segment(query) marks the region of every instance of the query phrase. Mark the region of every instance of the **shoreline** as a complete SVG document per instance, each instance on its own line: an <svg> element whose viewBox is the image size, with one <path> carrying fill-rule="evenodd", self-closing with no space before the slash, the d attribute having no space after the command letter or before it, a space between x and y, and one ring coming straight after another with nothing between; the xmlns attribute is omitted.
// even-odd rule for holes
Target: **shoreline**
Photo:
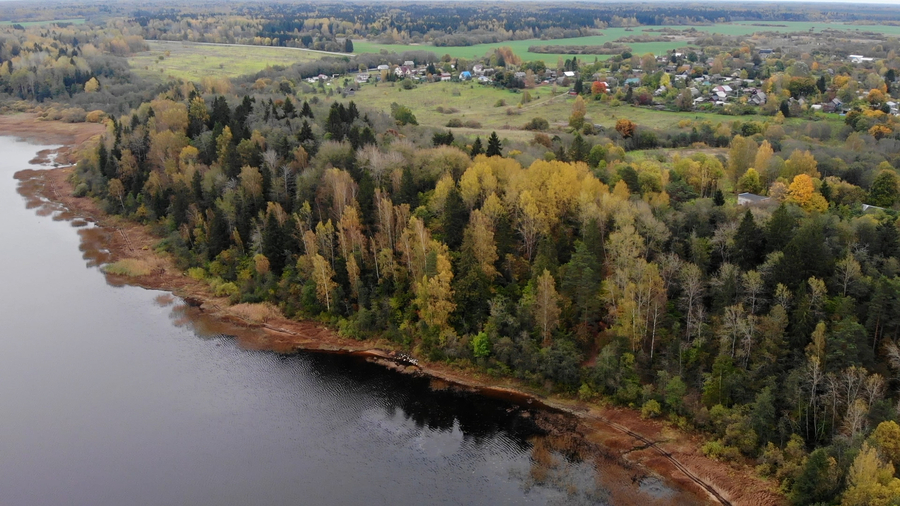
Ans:
<svg viewBox="0 0 900 506"><path fill-rule="evenodd" d="M381 340L359 341L345 338L318 322L289 320L282 317L261 321L250 321L230 309L226 298L214 298L205 282L192 279L177 269L170 260L155 253L152 248L158 241L145 226L103 213L92 199L73 197L68 177L73 171L72 166L52 169L25 169L14 174L30 207L57 206L37 212L57 213L60 219L91 221L96 227L80 230L85 258L97 265L125 258L135 258L152 262L157 268L148 276L129 277L106 274L110 284L127 284L169 292L182 298L189 307L206 317L245 329L247 334L236 337L241 347L285 353L304 351L355 355L403 373L422 375L436 382L488 396L501 398L546 411L552 426L574 432L590 448L592 455L613 459L622 464L647 470L665 478L671 485L713 504L781 505L786 502L771 483L756 477L751 465L733 466L706 458L699 449L703 442L699 436L674 429L661 421L643 420L635 409L599 406L557 396L545 396L531 391L515 380L491 377L480 371L464 370L441 363L414 364L399 356L394 344ZM42 150L31 163L48 165L51 161L70 162L78 148L106 129L102 124L70 124L38 121L34 114L18 114L13 116L0 116L0 135L11 135L41 144L50 143L64 145L59 150Z"/></svg>

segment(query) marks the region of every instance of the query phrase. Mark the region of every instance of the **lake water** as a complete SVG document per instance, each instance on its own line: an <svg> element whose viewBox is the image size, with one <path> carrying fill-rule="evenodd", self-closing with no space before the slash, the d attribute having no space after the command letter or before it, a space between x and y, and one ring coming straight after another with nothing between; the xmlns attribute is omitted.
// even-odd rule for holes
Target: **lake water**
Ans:
<svg viewBox="0 0 900 506"><path fill-rule="evenodd" d="M110 285L79 249L84 229L27 208L12 174L27 167L39 147L0 136L0 290L0 506L94 505L471 504L606 504L614 501L603 470L590 463L567 460L555 453L556 470L535 472L547 458L535 459L534 444L542 439L527 410L503 401L448 390L432 391L427 380L394 373L352 357L302 353L288 356L242 349L226 328L193 318L183 304L162 292ZM629 495L635 504L681 503L694 500L652 479Z"/></svg>

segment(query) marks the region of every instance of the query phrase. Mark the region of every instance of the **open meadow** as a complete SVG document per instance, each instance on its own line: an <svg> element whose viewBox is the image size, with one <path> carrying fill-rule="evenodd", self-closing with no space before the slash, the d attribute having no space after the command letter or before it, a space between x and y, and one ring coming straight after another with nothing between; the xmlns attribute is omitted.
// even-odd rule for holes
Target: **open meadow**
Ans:
<svg viewBox="0 0 900 506"><path fill-rule="evenodd" d="M496 130L501 138L528 142L535 133L521 128L534 117L544 118L549 122L551 131L566 130L575 98L567 94L566 88L547 85L527 90L533 100L519 107L525 93L471 83L441 82L419 85L410 91L392 83L368 84L357 91L353 100L364 107L388 111L393 102L409 107L421 126L445 128L452 119L465 125L469 122L476 122L481 126L452 128L456 135L478 135L483 137ZM587 100L587 121L611 130L618 119L628 119L638 124L660 129L674 128L683 120L708 121L715 125L722 122L741 121L768 121L771 117L757 115L733 116L703 112L675 112L625 105L613 106L599 101ZM799 118L790 118L787 123L806 121ZM826 121L841 121L836 117L827 117Z"/></svg>
<svg viewBox="0 0 900 506"><path fill-rule="evenodd" d="M315 60L323 57L323 53L303 49L282 47L223 45L186 43L148 40L149 51L139 53L128 58L134 72L143 77L165 79L171 77L197 81L206 76L232 78L257 72L271 66L289 66L296 63Z"/></svg>
<svg viewBox="0 0 900 506"><path fill-rule="evenodd" d="M586 45L601 45L607 42L611 43L623 37L658 34L661 29L683 30L692 27L676 25L644 26L630 28L607 28L602 30L602 35L550 40L531 39L467 46L439 47L423 44L404 45L400 44L382 44L365 41L354 41L354 48L357 53L377 53L381 51L398 52L418 50L432 51L440 56L448 53L452 57L472 58L481 57L499 47L508 46L525 61L542 60L546 62L555 62L559 57L570 59L574 55L543 53L528 53L529 46L563 45L581 46ZM837 30L844 31L851 35L855 32L875 32L890 36L900 35L900 26L868 25L855 25L840 23L812 22L779 22L766 23L754 22L739 22L692 26L698 30L709 33L733 36L742 35L750 35L757 32L776 32L780 33L807 32L820 33L825 30ZM654 42L626 43L631 47L634 54L644 54L648 53L661 54L667 51L691 46L690 41L675 40L670 42ZM595 57L600 60L608 59L610 55L577 55L580 60L592 61Z"/></svg>

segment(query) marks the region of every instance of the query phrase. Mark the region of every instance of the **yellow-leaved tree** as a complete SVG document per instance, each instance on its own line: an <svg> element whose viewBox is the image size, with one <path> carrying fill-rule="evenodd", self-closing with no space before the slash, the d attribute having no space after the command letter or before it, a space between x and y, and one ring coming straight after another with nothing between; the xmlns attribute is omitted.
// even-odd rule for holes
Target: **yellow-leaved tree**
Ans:
<svg viewBox="0 0 900 506"><path fill-rule="evenodd" d="M545 269L542 274L538 277L535 288L534 301L532 308L535 320L542 336L543 346L548 346L552 343L550 337L557 326L559 322L560 309L559 306L559 295L555 287L555 281L549 270Z"/></svg>
<svg viewBox="0 0 900 506"><path fill-rule="evenodd" d="M453 292L451 285L453 277L452 267L449 258L446 245L440 244L435 244L436 248L429 252L426 261L426 271L416 285L416 305L420 319L430 326L439 328L442 332L448 329L448 320L456 305L452 302Z"/></svg>
<svg viewBox="0 0 900 506"><path fill-rule="evenodd" d="M823 212L828 209L828 203L821 194L816 193L812 179L808 174L800 174L795 176L789 187L786 201L799 205L803 210Z"/></svg>
<svg viewBox="0 0 900 506"><path fill-rule="evenodd" d="M850 468L848 475L848 487L842 498L841 506L888 506L900 503L900 479L894 478L894 468L892 464L884 462L879 456L877 450L864 442L862 448Z"/></svg>
<svg viewBox="0 0 900 506"><path fill-rule="evenodd" d="M85 93L93 93L98 91L100 87L98 80L94 77L93 77L85 83L84 88Z"/></svg>

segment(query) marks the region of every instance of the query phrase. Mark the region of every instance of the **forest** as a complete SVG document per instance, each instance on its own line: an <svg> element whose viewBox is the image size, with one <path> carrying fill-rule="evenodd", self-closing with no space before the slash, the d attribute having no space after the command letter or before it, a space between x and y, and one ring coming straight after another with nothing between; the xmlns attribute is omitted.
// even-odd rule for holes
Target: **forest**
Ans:
<svg viewBox="0 0 900 506"><path fill-rule="evenodd" d="M792 504L894 504L900 501L900 395L900 134L896 129L898 41L852 42L874 60L850 64L840 39L799 40L759 56L766 39L711 36L684 53L634 55L617 52L609 61L522 62L506 47L475 61L438 57L430 51L325 58L233 79L152 80L135 77L126 60L153 39L211 41L217 19L198 8L159 8L95 23L0 27L0 104L5 112L35 110L44 118L104 123L107 133L79 160L73 182L77 196L97 199L107 212L148 225L161 239L157 250L228 302L264 305L294 319L322 321L349 338L385 340L415 357L518 381L534 391L566 395L588 403L614 403L704 435L704 455L751 467L774 482ZM254 37L342 52L350 36L381 38L403 33L464 46L460 33L527 38L572 36L619 23L607 14L643 24L719 19L808 20L817 16L809 7L753 14L739 6L615 6L598 13L579 4L543 17L538 6L412 5L401 14L393 5L319 6L311 22L305 5L236 4L226 9L236 22L222 25L215 41L253 44ZM432 85L439 70L458 72L476 65L497 67L490 92L521 99L522 108L503 105L514 120L551 71L574 76L554 78L552 108L565 110L563 123L528 114L506 130L419 123L423 109L407 97ZM714 76L730 76L773 97L756 106L745 97L731 100L716 114L693 102L692 87L712 92ZM896 12L875 7L852 11L838 7L827 13L833 20L891 19ZM425 80L398 77L392 72L406 60L429 68ZM353 83L353 74L381 64L391 67L378 82ZM373 108L366 91L388 96L389 107ZM454 77L457 94L479 87ZM340 74L327 87L318 74ZM838 101L845 110L814 109ZM747 193L758 201L744 206Z"/></svg>

